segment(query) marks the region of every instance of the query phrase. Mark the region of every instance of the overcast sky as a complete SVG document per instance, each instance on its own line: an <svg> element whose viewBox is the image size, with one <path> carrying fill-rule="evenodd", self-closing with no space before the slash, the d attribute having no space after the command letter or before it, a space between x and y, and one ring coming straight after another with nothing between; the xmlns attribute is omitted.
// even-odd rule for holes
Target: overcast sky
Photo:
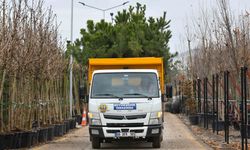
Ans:
<svg viewBox="0 0 250 150"><path fill-rule="evenodd" d="M187 50L183 38L185 35L185 25L189 22L191 17L198 17L201 7L215 7L218 1L214 0L129 0L129 3L124 6L119 7L106 12L105 13L105 20L111 22L111 18L110 14L111 12L115 14L120 10L125 9L129 7L129 5L135 6L137 2L141 3L146 5L146 16L161 17L164 11L168 12L167 13L167 19L171 20L170 28L172 32L172 37L169 44L172 53L173 52L177 51L181 52ZM128 0L74 0L74 16L73 35L74 39L79 38L80 34L79 32L81 28L86 28L86 21L90 19L96 21L100 21L103 17L103 12L98 10L82 6L78 3L79 1L83 2L88 5L94 6L101 9L105 9L121 4ZM45 0L45 6L51 6L55 14L57 14L58 22L61 22L60 28L60 32L63 38L63 39L70 40L70 28L71 4L71 0ZM236 13L247 10L250 13L250 0L229 0L232 10Z"/></svg>

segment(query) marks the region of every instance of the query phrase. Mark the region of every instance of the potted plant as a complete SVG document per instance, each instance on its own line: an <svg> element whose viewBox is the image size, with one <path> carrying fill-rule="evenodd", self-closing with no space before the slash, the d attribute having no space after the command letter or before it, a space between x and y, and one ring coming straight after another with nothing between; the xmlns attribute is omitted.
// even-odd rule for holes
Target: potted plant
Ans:
<svg viewBox="0 0 250 150"><path fill-rule="evenodd" d="M186 102L186 106L189 113L189 120L192 125L198 125L199 123L199 116L196 112L196 103L194 99L192 98L188 98Z"/></svg>
<svg viewBox="0 0 250 150"><path fill-rule="evenodd" d="M194 97L193 86L193 82L191 80L187 80L183 82L183 94L185 97L185 106L186 112L188 116L189 120L192 125L197 125L199 122L199 115L197 114L196 107L196 102Z"/></svg>

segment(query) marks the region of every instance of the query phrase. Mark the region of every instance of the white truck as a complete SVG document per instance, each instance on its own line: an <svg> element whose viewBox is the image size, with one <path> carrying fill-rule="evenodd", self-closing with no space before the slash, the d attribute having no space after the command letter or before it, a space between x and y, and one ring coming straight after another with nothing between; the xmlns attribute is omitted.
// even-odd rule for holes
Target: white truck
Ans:
<svg viewBox="0 0 250 150"><path fill-rule="evenodd" d="M89 122L89 133L93 148L100 148L102 142L111 142L115 140L144 140L152 143L154 148L160 148L163 138L162 134L163 124L163 115L162 108L164 82L163 75L163 65L162 58L108 58L104 59L90 59L89 62L88 74L89 78L88 114Z"/></svg>

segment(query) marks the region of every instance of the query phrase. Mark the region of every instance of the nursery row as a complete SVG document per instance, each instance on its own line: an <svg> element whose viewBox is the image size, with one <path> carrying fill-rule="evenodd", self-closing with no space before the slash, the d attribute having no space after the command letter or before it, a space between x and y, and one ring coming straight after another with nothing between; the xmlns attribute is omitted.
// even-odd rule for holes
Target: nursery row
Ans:
<svg viewBox="0 0 250 150"><path fill-rule="evenodd" d="M47 127L54 124L59 124L70 118L69 99L69 68L70 68L68 56L65 52L65 48L59 34L56 17L51 8L45 8L43 0L14 0L12 1L0 0L0 86L0 134L12 133L16 131L32 131L34 127L41 128ZM74 64L73 89L73 114L80 114L79 98L78 89L80 82L79 67Z"/></svg>
<svg viewBox="0 0 250 150"><path fill-rule="evenodd" d="M67 120L60 124L49 125L51 126L40 128L33 128L33 130L29 131L19 131L8 133L0 134L0 150L5 149L27 148L34 146L40 143L44 143L48 141L51 141L56 137L62 136L68 132L76 127L76 122L80 123L81 122L81 118L78 116L71 119Z"/></svg>

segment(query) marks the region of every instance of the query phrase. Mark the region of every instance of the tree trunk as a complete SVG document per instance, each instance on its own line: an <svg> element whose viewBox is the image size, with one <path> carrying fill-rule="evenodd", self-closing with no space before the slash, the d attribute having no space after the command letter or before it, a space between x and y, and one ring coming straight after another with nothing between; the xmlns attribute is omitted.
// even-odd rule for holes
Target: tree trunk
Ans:
<svg viewBox="0 0 250 150"><path fill-rule="evenodd" d="M13 117L14 118L13 114L14 116L14 111L13 104L15 103L16 93L16 85L17 87L16 82L16 72L13 78L12 87L12 88L10 92L10 97L9 104L10 102L9 110L9 114L8 123L9 121L8 125L9 123L8 130L9 130L13 129L14 121Z"/></svg>
<svg viewBox="0 0 250 150"><path fill-rule="evenodd" d="M3 96L2 96L4 88L5 79L6 73L6 69L3 70L3 71L1 83L0 92L0 104L1 108L0 115L0 133L4 132L4 128L3 115Z"/></svg>
<svg viewBox="0 0 250 150"><path fill-rule="evenodd" d="M76 76L74 79L74 87L75 101L76 102L75 105L76 113L79 114L80 114L80 106L79 102L80 98L79 100L79 95L77 83L78 83L77 80ZM75 115L74 112L73 115Z"/></svg>

